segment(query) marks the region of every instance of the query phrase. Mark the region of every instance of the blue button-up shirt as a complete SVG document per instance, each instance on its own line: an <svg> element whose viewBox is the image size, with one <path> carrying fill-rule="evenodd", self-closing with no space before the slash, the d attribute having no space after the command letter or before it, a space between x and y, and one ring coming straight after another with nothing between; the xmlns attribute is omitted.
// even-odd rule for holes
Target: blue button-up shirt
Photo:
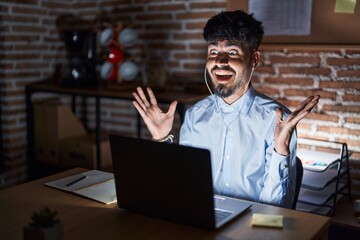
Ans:
<svg viewBox="0 0 360 240"><path fill-rule="evenodd" d="M284 110L284 120L290 112L287 108L270 98L257 92L250 86L248 90L242 97L232 104L228 104L217 95L209 96L188 109L180 133L180 144L207 149L211 152L214 193L249 200L287 207L291 207L295 192L296 166L296 132L293 133L290 144L290 156L279 155L275 150L274 132L276 120L275 109L280 106Z"/></svg>

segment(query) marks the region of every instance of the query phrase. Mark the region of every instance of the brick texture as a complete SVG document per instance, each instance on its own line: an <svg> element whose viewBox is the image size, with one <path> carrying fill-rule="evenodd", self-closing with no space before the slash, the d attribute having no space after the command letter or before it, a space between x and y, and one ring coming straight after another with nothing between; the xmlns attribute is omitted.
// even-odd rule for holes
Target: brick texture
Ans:
<svg viewBox="0 0 360 240"><path fill-rule="evenodd" d="M100 22L107 21L113 23L120 21L135 28L139 34L139 40L135 47L129 50L137 62L141 65L144 58L153 51L161 51L168 66L168 82L203 82L203 71L206 55L206 45L202 38L202 29L209 17L226 8L226 0L169 1L163 0L114 0L64 1L36 0L8 1L0 1L0 27L1 31L0 58L2 125L3 158L5 170L0 176L0 183L5 186L16 184L25 181L27 177L26 151L27 141L24 87L28 84L53 76L56 66L65 61L66 54L57 24L60 17L72 14L83 19L90 26L97 27ZM262 44L261 50L261 60L253 76L253 84L256 89L278 100L293 110L307 95L318 94L322 97L317 107L298 126L298 136L328 141L340 141L347 142L352 153L352 175L354 179L354 193L359 194L360 188L360 102L360 46L275 46ZM136 113L130 102L112 101L102 101L102 126L106 131L123 133L127 135L135 135L136 129L134 118ZM94 111L92 101L86 112L89 116L86 124L90 129L94 127ZM178 132L179 126L178 119L174 127ZM149 136L145 130L144 136Z"/></svg>

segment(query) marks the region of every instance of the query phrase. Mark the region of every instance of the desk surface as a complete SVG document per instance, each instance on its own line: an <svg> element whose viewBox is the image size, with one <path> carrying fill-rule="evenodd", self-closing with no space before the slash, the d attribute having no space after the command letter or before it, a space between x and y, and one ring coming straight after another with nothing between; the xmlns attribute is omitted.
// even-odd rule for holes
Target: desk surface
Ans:
<svg viewBox="0 0 360 240"><path fill-rule="evenodd" d="M334 215L331 219L331 223L339 225L356 229L360 232L360 224L357 220L358 217L360 217L360 213L357 213L354 209L354 200L353 198L350 202L349 200L346 196L342 196L337 203L336 208L335 214Z"/></svg>
<svg viewBox="0 0 360 240"><path fill-rule="evenodd" d="M328 226L330 221L328 217L320 216L262 204L254 203L251 209L217 231L208 231L144 216L127 212L118 208L116 204L106 205L72 194L44 186L46 182L82 172L86 170L77 168L67 171L0 191L0 239L22 239L22 227L29 222L31 213L36 210L46 207L57 210L64 227L64 239L182 239L217 239L221 240L236 239L295 239L319 239L327 236ZM284 216L284 229L256 227L250 226L252 213L280 214Z"/></svg>

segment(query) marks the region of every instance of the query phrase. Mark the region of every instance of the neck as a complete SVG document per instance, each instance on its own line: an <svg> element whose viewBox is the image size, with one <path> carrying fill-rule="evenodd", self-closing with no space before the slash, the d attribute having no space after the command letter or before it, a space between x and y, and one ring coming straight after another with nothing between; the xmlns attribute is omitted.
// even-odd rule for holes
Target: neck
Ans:
<svg viewBox="0 0 360 240"><path fill-rule="evenodd" d="M250 82L249 82L243 86L236 91L235 93L228 97L222 99L228 104L232 104L233 103L242 97L246 92L249 88Z"/></svg>

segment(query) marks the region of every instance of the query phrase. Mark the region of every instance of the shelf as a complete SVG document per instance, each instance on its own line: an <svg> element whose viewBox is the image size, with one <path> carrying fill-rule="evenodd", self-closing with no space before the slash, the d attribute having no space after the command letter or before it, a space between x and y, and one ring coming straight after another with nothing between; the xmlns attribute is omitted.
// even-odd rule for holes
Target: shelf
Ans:
<svg viewBox="0 0 360 240"><path fill-rule="evenodd" d="M307 147L302 147L298 148L297 157L299 157L303 164L303 177L298 199L296 210L315 213L325 215L333 215L335 211L336 203L339 198L339 194L344 195L346 189L349 200L351 199L351 183L350 178L349 155L346 143L328 141L312 139L306 139L302 138L299 142L302 141L301 145L307 145ZM318 147L329 149L325 151L317 151Z"/></svg>
<svg viewBox="0 0 360 240"><path fill-rule="evenodd" d="M320 205L315 205L310 203L298 202L296 206L296 210L299 211L314 213L314 214L327 215L325 216L333 215L333 212L334 206L332 205L336 204L345 198L346 197L342 196L337 198L335 204L333 201L333 199L331 199L323 205L319 206Z"/></svg>
<svg viewBox="0 0 360 240"><path fill-rule="evenodd" d="M338 169L336 168L329 168L328 170L320 174L316 172L304 170L303 174L302 187L314 190L322 190L327 186L337 180L338 174ZM343 167L340 173L340 177L347 173L347 169Z"/></svg>
<svg viewBox="0 0 360 240"><path fill-rule="evenodd" d="M324 152L317 151L305 149L298 149L297 151L297 155L300 159L302 161L304 170L315 171L321 172L325 171L329 168L340 162L340 154L336 154L332 153Z"/></svg>
<svg viewBox="0 0 360 240"><path fill-rule="evenodd" d="M301 188L300 191L299 195L298 202L301 202L315 205L319 206L324 205L332 198L338 193L342 191L348 185L341 183L340 183L338 187L338 191L336 191L336 182L334 182L322 190L320 191L307 189L305 188Z"/></svg>
<svg viewBox="0 0 360 240"><path fill-rule="evenodd" d="M296 206L296 210L300 211L313 213L323 215L330 215L332 209L330 208L332 207L322 206L318 206L310 204L302 203L303 202L298 202Z"/></svg>
<svg viewBox="0 0 360 240"><path fill-rule="evenodd" d="M51 93L60 95L71 96L71 103L73 112L76 112L76 97L87 98L94 98L95 116L95 129L94 129L96 141L96 157L97 161L96 165L97 169L101 170L102 162L101 155L101 139L102 123L101 119L102 115L101 109L103 104L101 104L101 99L107 99L133 102L132 90L135 90L136 86L132 84L123 84L115 86L100 84L96 86L83 86L69 87L63 86L55 80L50 79L26 85L26 111L27 117L28 157L29 165L36 165L37 161L35 157L35 137L36 139L34 128L34 110L33 101L34 95L38 94ZM195 87L187 90L188 91L175 90L178 88L174 85L172 88L165 91L157 91L157 100L159 104L168 104L176 100L178 101L176 111L179 115L180 123L182 123L185 116L186 106L204 98L208 95ZM142 127L140 114L136 114L136 120L137 136L141 138L142 134L141 131Z"/></svg>

